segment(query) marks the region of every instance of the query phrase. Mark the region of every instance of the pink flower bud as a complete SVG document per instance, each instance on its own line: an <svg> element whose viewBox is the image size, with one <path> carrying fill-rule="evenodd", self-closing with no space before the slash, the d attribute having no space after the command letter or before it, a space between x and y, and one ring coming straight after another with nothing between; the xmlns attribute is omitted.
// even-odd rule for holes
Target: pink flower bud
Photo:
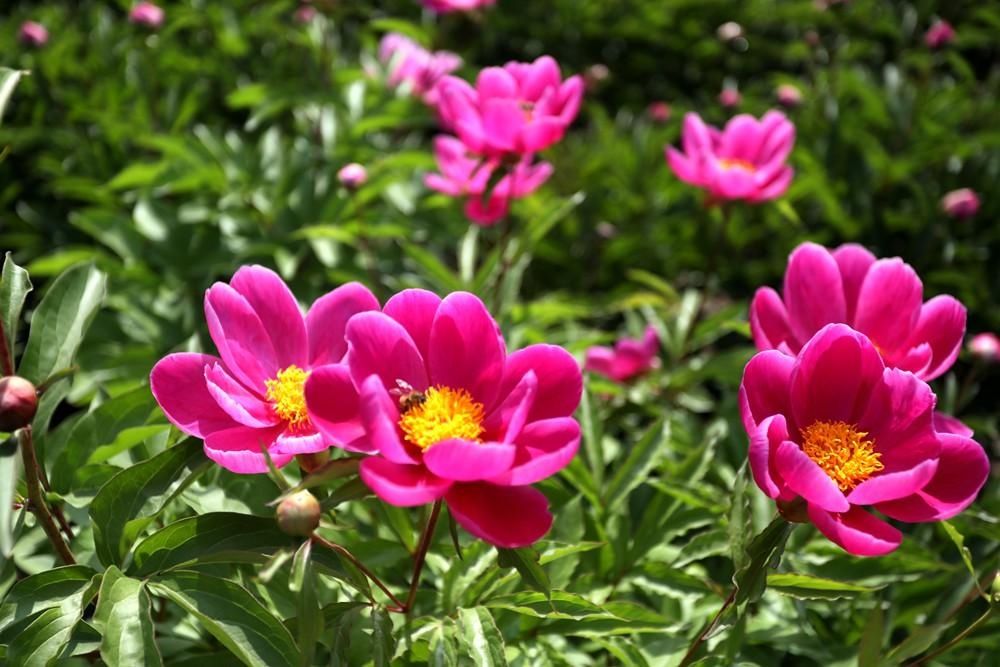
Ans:
<svg viewBox="0 0 1000 667"><path fill-rule="evenodd" d="M738 90L732 87L726 87L720 92L719 99L720 104L728 109L736 106L741 102L741 96Z"/></svg>
<svg viewBox="0 0 1000 667"><path fill-rule="evenodd" d="M337 175L340 182L344 187L350 190L354 190L362 186L367 180L367 172L364 166L357 163L350 163L339 170Z"/></svg>
<svg viewBox="0 0 1000 667"><path fill-rule="evenodd" d="M1000 339L994 333L981 333L972 337L968 345L969 351L975 356L988 361L996 361L1000 360Z"/></svg>
<svg viewBox="0 0 1000 667"><path fill-rule="evenodd" d="M965 219L975 216L979 209L980 201L976 193L972 190L968 188L963 188L946 193L941 201L941 208L948 215L954 218Z"/></svg>
<svg viewBox="0 0 1000 667"><path fill-rule="evenodd" d="M671 109L670 105L662 101L657 101L651 103L647 109L647 113L651 120L657 123L665 123L670 120L671 113Z"/></svg>
<svg viewBox="0 0 1000 667"><path fill-rule="evenodd" d="M797 86L790 84L780 84L776 90L776 96L779 103L786 108L790 108L798 106L802 101L802 95L801 91Z"/></svg>
<svg viewBox="0 0 1000 667"><path fill-rule="evenodd" d="M946 21L938 20L929 28L924 37L926 45L932 49L939 49L951 43L956 36L956 32L952 26Z"/></svg>
<svg viewBox="0 0 1000 667"><path fill-rule="evenodd" d="M34 417L37 410L38 402L37 392L33 384L24 378L17 376L7 376L0 379L0 431L11 432L29 425Z"/></svg>
<svg viewBox="0 0 1000 667"><path fill-rule="evenodd" d="M721 24L717 29L717 35L719 40L725 42L730 42L741 37L743 34L742 26L738 23L731 21Z"/></svg>
<svg viewBox="0 0 1000 667"><path fill-rule="evenodd" d="M155 30L161 27L164 21L165 15L164 10L158 6L150 2L143 1L138 3L133 6L129 14L129 21L134 24Z"/></svg>
<svg viewBox="0 0 1000 667"><path fill-rule="evenodd" d="M317 499L308 490L302 490L283 499L278 506L276 517L279 528L288 535L303 537L310 536L319 524L321 513L321 507Z"/></svg>
<svg viewBox="0 0 1000 667"><path fill-rule="evenodd" d="M47 43L49 36L47 29L40 23L33 21L25 21L21 26L18 33L19 39L23 44L33 47L40 47Z"/></svg>
<svg viewBox="0 0 1000 667"><path fill-rule="evenodd" d="M296 11L294 15L295 21L301 24L307 24L314 20L317 14L317 10L313 7L309 5L301 5Z"/></svg>

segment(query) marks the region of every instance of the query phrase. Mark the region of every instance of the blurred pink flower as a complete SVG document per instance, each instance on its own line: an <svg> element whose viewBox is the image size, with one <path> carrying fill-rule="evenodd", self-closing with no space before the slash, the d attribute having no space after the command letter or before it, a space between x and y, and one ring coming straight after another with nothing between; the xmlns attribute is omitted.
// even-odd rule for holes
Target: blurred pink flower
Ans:
<svg viewBox="0 0 1000 667"><path fill-rule="evenodd" d="M494 5L497 0L421 0L423 5L427 8L438 13L463 12Z"/></svg>
<svg viewBox="0 0 1000 667"><path fill-rule="evenodd" d="M922 284L914 269L899 258L877 259L867 249L855 244L845 244L831 251L814 243L803 243L791 253L784 280L783 297L769 287L758 288L750 308L750 325L756 345L761 350L775 349L795 356L816 332L829 323L844 323L869 337L879 351L886 365L915 373L917 377L929 381L945 373L959 355L965 331L966 309L952 296L941 295L924 302Z"/></svg>
<svg viewBox="0 0 1000 667"><path fill-rule="evenodd" d="M776 98L781 105L787 108L797 107L801 103L803 98L801 90L796 86L792 84L780 84L776 90Z"/></svg>
<svg viewBox="0 0 1000 667"><path fill-rule="evenodd" d="M377 454L361 460L360 477L383 501L396 506L417 506L443 499L458 524L475 536L497 546L509 548L525 546L539 540L553 523L545 495L530 485L554 475L571 461L580 443L580 426L572 416L582 396L582 377L577 363L567 351L554 345L535 344L508 355L501 330L479 298L466 292L454 292L442 299L428 291L413 289L397 293L380 311L356 314L347 325L347 366L361 398L339 381L331 382L317 371L307 381L305 391L310 418L320 424L341 419L341 400L359 404L366 441Z"/></svg>
<svg viewBox="0 0 1000 667"><path fill-rule="evenodd" d="M720 93L718 98L720 103L723 107L730 108L738 106L742 100L741 95L737 89L733 87L725 87Z"/></svg>
<svg viewBox="0 0 1000 667"><path fill-rule="evenodd" d="M29 46L40 47L46 44L49 38L49 34L46 28L41 24L37 22L28 20L24 22L20 27L18 35L20 41Z"/></svg>
<svg viewBox="0 0 1000 667"><path fill-rule="evenodd" d="M969 351L975 356L988 361L1000 361L1000 339L994 333L981 333L972 337L968 345Z"/></svg>
<svg viewBox="0 0 1000 667"><path fill-rule="evenodd" d="M438 101L438 86L441 79L461 66L462 60L458 55L446 51L430 52L406 36L396 33L389 33L381 39L378 54L380 60L389 70L388 85L395 88L403 84L409 85L411 94L421 97L428 105L435 106Z"/></svg>
<svg viewBox="0 0 1000 667"><path fill-rule="evenodd" d="M935 415L935 396L928 385L909 372L885 366L876 346L862 334L843 324L830 324L818 331L795 358L773 350L757 353L746 366L740 389L741 414L750 439L749 462L755 483L769 497L774 498L785 517L804 513L823 535L853 555L878 557L897 549L903 537L899 530L864 509L869 506L892 519L909 523L939 521L953 517L971 504L988 477L990 466L986 454L961 423L951 419L962 433L937 430Z"/></svg>
<svg viewBox="0 0 1000 667"><path fill-rule="evenodd" d="M152 29L156 29L162 26L165 16L164 10L158 6L150 2L143 1L138 3L133 6L129 14L129 18L130 22L147 27Z"/></svg>
<svg viewBox="0 0 1000 667"><path fill-rule="evenodd" d="M268 470L262 449L266 448L276 467L285 465L295 455L324 451L333 444L352 451L368 450L359 421L357 397L345 366L340 363L347 350L344 334L348 318L359 312L378 309L378 301L362 284L345 284L317 300L304 317L289 288L274 271L258 266L245 266L235 274L229 284L216 282L205 294L205 311L209 332L221 356L192 353L173 353L160 360L152 369L150 380L152 393L169 420L186 434L203 440L206 457L235 473L262 473ZM313 423L306 411L303 385L321 366L325 385L343 384L336 411L328 411L322 424Z"/></svg>
<svg viewBox="0 0 1000 667"><path fill-rule="evenodd" d="M932 49L938 49L951 43L956 36L956 32L949 22L942 20L937 20L927 31L924 37L926 45Z"/></svg>
<svg viewBox="0 0 1000 667"><path fill-rule="evenodd" d="M651 120L657 123L666 123L671 118L671 108L669 104L663 101L656 101L651 103L647 109L647 113Z"/></svg>
<svg viewBox="0 0 1000 667"><path fill-rule="evenodd" d="M475 88L463 80L452 76L445 77L439 86L440 102L438 109L444 124L455 132L472 152L491 157L525 156L544 149L560 141L579 111L584 87L583 79L577 75L562 81L559 65L550 56L543 56L531 63L510 62L503 67L488 67L479 72Z"/></svg>
<svg viewBox="0 0 1000 667"><path fill-rule="evenodd" d="M743 200L753 203L774 199L784 194L792 180L793 170L785 164L795 140L795 127L780 111L769 111L759 120L747 114L740 114L729 120L723 131L706 125L696 113L685 114L682 132L682 152L668 146L666 153L669 166L682 181L706 189L713 198L725 200Z"/></svg>
<svg viewBox="0 0 1000 667"><path fill-rule="evenodd" d="M351 163L341 168L337 173L338 180L346 189L353 190L359 188L367 181L367 171L364 166L357 163Z"/></svg>
<svg viewBox="0 0 1000 667"><path fill-rule="evenodd" d="M587 350L584 368L588 371L597 373L620 383L625 382L658 366L659 338L653 326L648 326L641 340L626 338L618 341L613 348L604 346L593 346Z"/></svg>
<svg viewBox="0 0 1000 667"><path fill-rule="evenodd" d="M316 17L318 13L315 7L310 6L312 5L302 4L295 10L294 17L295 21L301 24L306 24L312 22Z"/></svg>
<svg viewBox="0 0 1000 667"><path fill-rule="evenodd" d="M435 140L435 155L440 173L428 174L425 178L425 184L431 189L453 197L466 197L465 213L470 220L481 226L489 226L498 222L508 213L511 200L528 196L538 189L552 174L552 166L546 162L532 163L533 156L527 155L512 167L495 158L483 158L469 152L461 140L445 135L439 135ZM508 172L496 182L494 176L498 168ZM490 185L495 182L493 189L489 190Z"/></svg>
<svg viewBox="0 0 1000 667"><path fill-rule="evenodd" d="M968 188L962 188L946 193L941 201L941 208L948 215L955 218L963 219L975 216L978 211L980 206L980 202L979 198L975 192Z"/></svg>

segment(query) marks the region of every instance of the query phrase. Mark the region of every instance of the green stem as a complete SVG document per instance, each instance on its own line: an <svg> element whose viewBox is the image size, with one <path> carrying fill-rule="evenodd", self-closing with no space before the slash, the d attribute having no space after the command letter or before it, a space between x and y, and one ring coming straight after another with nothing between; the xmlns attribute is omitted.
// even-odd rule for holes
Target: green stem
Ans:
<svg viewBox="0 0 1000 667"><path fill-rule="evenodd" d="M988 621L990 617L997 608L997 604L991 604L984 614L983 614L969 626L945 644L928 654L911 663L908 667L915 667L924 664L948 651Z"/></svg>
<svg viewBox="0 0 1000 667"><path fill-rule="evenodd" d="M403 603L398 599L376 575L345 547L327 540L314 532L310 539L315 543L325 547L337 553L353 564L357 568L370 580L400 609L404 607Z"/></svg>
<svg viewBox="0 0 1000 667"><path fill-rule="evenodd" d="M420 540L415 556L413 573L409 592L406 603L401 611L408 614L412 609L414 604L420 577L427 553L429 549L440 513L443 501L439 500L434 503Z"/></svg>
<svg viewBox="0 0 1000 667"><path fill-rule="evenodd" d="M19 438L24 464L28 497L42 527L56 551L66 565L76 565L75 558L55 523L53 517L45 500L39 477L39 468L33 445L31 426L19 430Z"/></svg>
<svg viewBox="0 0 1000 667"><path fill-rule="evenodd" d="M735 585L719 610L713 618L705 627L692 643L677 667L685 667L690 664L694 656L698 649L718 623L726 611L734 603L737 593L737 589Z"/></svg>

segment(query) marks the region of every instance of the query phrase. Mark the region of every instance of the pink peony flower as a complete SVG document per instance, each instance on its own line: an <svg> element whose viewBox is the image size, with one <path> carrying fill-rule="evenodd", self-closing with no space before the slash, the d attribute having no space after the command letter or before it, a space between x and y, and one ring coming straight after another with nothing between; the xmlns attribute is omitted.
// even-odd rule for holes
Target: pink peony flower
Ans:
<svg viewBox="0 0 1000 667"><path fill-rule="evenodd" d="M797 86L790 84L780 84L776 90L776 98L781 105L787 108L797 107L801 103L803 98L801 90Z"/></svg>
<svg viewBox="0 0 1000 667"><path fill-rule="evenodd" d="M880 556L897 549L903 536L897 529L863 508L870 507L893 519L906 522L940 521L954 516L971 504L989 475L989 461L981 446L966 435L935 430L935 397L929 386L910 372L885 366L877 348L866 336L840 323L826 326L807 342L797 358L772 350L757 353L746 366L740 390L741 413L750 440L749 463L755 482L766 495L776 500L785 517L795 513L802 502L809 520L823 535L853 555Z"/></svg>
<svg viewBox="0 0 1000 667"><path fill-rule="evenodd" d="M969 351L975 356L988 361L1000 361L1000 339L994 333L981 333L972 337L968 345Z"/></svg>
<svg viewBox="0 0 1000 667"><path fill-rule="evenodd" d="M463 12L494 5L497 0L422 0L423 6L438 13Z"/></svg>
<svg viewBox="0 0 1000 667"><path fill-rule="evenodd" d="M879 350L886 365L913 372L921 379L929 381L941 375L951 367L960 351L965 331L966 310L955 298L945 295L935 297L924 303L922 283L913 268L898 258L877 260L867 249L855 244L843 245L832 251L813 243L803 243L792 252L785 276L783 298L772 288L758 288L750 308L750 323L755 342L759 350L776 349L794 356L816 332L828 323L845 323L869 337Z"/></svg>
<svg viewBox="0 0 1000 667"><path fill-rule="evenodd" d="M138 3L133 6L129 14L129 18L130 22L147 27L147 28L156 29L162 26L165 16L164 10L153 3L144 1Z"/></svg>
<svg viewBox="0 0 1000 667"><path fill-rule="evenodd" d="M955 218L964 219L974 217L978 211L980 206L980 202L979 198L975 192L968 188L962 188L947 193L941 200L941 208L948 215Z"/></svg>
<svg viewBox="0 0 1000 667"><path fill-rule="evenodd" d="M647 109L647 113L651 120L658 124L666 123L671 118L671 108L668 103L661 101L657 101L651 103Z"/></svg>
<svg viewBox="0 0 1000 667"><path fill-rule="evenodd" d="M470 151L491 157L525 156L544 149L560 141L578 113L585 85L581 76L573 76L562 82L559 66L552 57L544 56L531 63L510 62L503 67L484 68L478 75L475 88L463 80L450 76L444 78L439 86L440 95L439 112L445 125L455 131Z"/></svg>
<svg viewBox="0 0 1000 667"><path fill-rule="evenodd" d="M341 168L337 173L338 180L343 186L349 190L353 190L362 186L367 180L367 171L364 166L357 163L351 163Z"/></svg>
<svg viewBox="0 0 1000 667"><path fill-rule="evenodd" d="M956 32L949 22L942 20L937 20L927 31L924 38L926 45L932 49L939 49L951 43L956 36Z"/></svg>
<svg viewBox="0 0 1000 667"><path fill-rule="evenodd" d="M738 89L731 87L725 87L720 93L718 98L720 103L723 107L730 108L738 106L742 99Z"/></svg>
<svg viewBox="0 0 1000 667"><path fill-rule="evenodd" d="M344 333L347 321L355 313L378 309L377 299L364 287L357 283L345 284L317 300L304 318L294 297L279 275L261 266L241 267L229 284L216 283L206 292L205 309L209 332L221 357L192 353L177 353L166 356L153 367L150 378L152 393L170 421L188 435L203 439L206 457L236 473L259 473L268 471L262 448L266 447L275 465L284 466L294 455L320 452L334 444L348 450L365 450L355 397L352 404L347 392L340 392L341 405L327 414L344 416L337 422L324 423L323 436L305 410L304 383L320 365L326 384L333 385L337 379L351 387L347 368L340 363L347 350Z"/></svg>
<svg viewBox="0 0 1000 667"><path fill-rule="evenodd" d="M533 345L508 355L498 326L477 296L459 291L443 299L425 290L406 290L389 299L382 311L357 314L348 322L346 364L359 391L361 416L367 440L378 453L361 461L360 476L381 500L397 506L418 506L443 498L458 524L477 537L500 547L521 547L535 542L548 531L552 520L544 494L529 486L556 473L569 463L578 449L581 428L572 415L581 398L582 376L573 356L558 346ZM316 371L307 381L305 391L310 418L322 428L327 421L341 419L342 401L355 401L353 392Z"/></svg>
<svg viewBox="0 0 1000 667"><path fill-rule="evenodd" d="M780 111L769 111L759 121L750 115L742 114L733 117L721 132L715 128L705 124L697 114L689 113L685 115L682 133L683 153L669 146L666 152L667 160L674 173L683 181L707 190L713 198L727 200L743 200L753 203L774 199L780 196L788 189L794 171L785 163L795 141L795 127Z"/></svg>
<svg viewBox="0 0 1000 667"><path fill-rule="evenodd" d="M586 351L585 370L598 373L620 383L625 382L658 366L659 338L654 327L648 325L642 339L623 339L617 342L613 348L604 346L593 346Z"/></svg>
<svg viewBox="0 0 1000 667"><path fill-rule="evenodd" d="M19 29L18 35L19 39L23 44L34 47L40 47L46 44L49 38L48 30L40 23L31 20L23 22Z"/></svg>
<svg viewBox="0 0 1000 667"><path fill-rule="evenodd" d="M389 70L388 85L394 88L404 84L408 85L411 93L422 98L428 105L436 106L439 98L438 85L442 78L460 67L463 61L458 55L446 51L430 52L412 40L398 33L389 33L383 37L380 43L378 55L380 60Z"/></svg>
<svg viewBox="0 0 1000 667"><path fill-rule="evenodd" d="M465 213L470 220L482 226L492 225L504 218L508 213L511 200L528 196L538 189L552 174L552 166L546 162L531 164L532 156L527 156L511 168L495 158L485 159L470 154L461 140L445 135L439 135L435 140L435 154L440 173L428 174L425 178L425 184L431 189L453 197L466 197ZM493 177L498 168L508 169L507 173L497 181Z"/></svg>

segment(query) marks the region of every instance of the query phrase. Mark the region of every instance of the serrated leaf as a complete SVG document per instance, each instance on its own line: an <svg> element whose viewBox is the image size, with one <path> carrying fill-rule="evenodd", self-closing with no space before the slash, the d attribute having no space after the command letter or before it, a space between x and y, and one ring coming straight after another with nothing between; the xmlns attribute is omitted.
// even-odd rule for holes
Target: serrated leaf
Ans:
<svg viewBox="0 0 1000 667"><path fill-rule="evenodd" d="M56 371L72 366L77 351L93 318L104 299L106 288L106 275L91 265L82 265L69 269L53 281L32 316L29 335L18 373L38 386Z"/></svg>
<svg viewBox="0 0 1000 667"><path fill-rule="evenodd" d="M156 508L143 514L142 510L150 503L160 499L181 476L187 470L204 461L203 448L199 441L188 439L147 460L121 471L103 485L91 502L89 511L93 527L96 553L103 564L108 565L116 564L120 565L137 537L158 515L169 499L165 498ZM170 497L183 489L181 485Z"/></svg>
<svg viewBox="0 0 1000 667"><path fill-rule="evenodd" d="M101 633L100 654L109 666L145 665L162 665L162 659L155 641L151 612L151 601L143 582L125 576L116 567L112 566L104 573L93 621L94 625Z"/></svg>
<svg viewBox="0 0 1000 667"><path fill-rule="evenodd" d="M459 610L459 622L462 629L462 638L468 652L468 656L472 663L478 667L499 667L507 665L503 639L489 610L483 607L463 608Z"/></svg>
<svg viewBox="0 0 1000 667"><path fill-rule="evenodd" d="M244 588L228 580L191 571L177 571L159 576L148 584L154 594L167 598L195 617L203 628L244 663L253 667L297 664L302 658L288 630L276 617Z"/></svg>

